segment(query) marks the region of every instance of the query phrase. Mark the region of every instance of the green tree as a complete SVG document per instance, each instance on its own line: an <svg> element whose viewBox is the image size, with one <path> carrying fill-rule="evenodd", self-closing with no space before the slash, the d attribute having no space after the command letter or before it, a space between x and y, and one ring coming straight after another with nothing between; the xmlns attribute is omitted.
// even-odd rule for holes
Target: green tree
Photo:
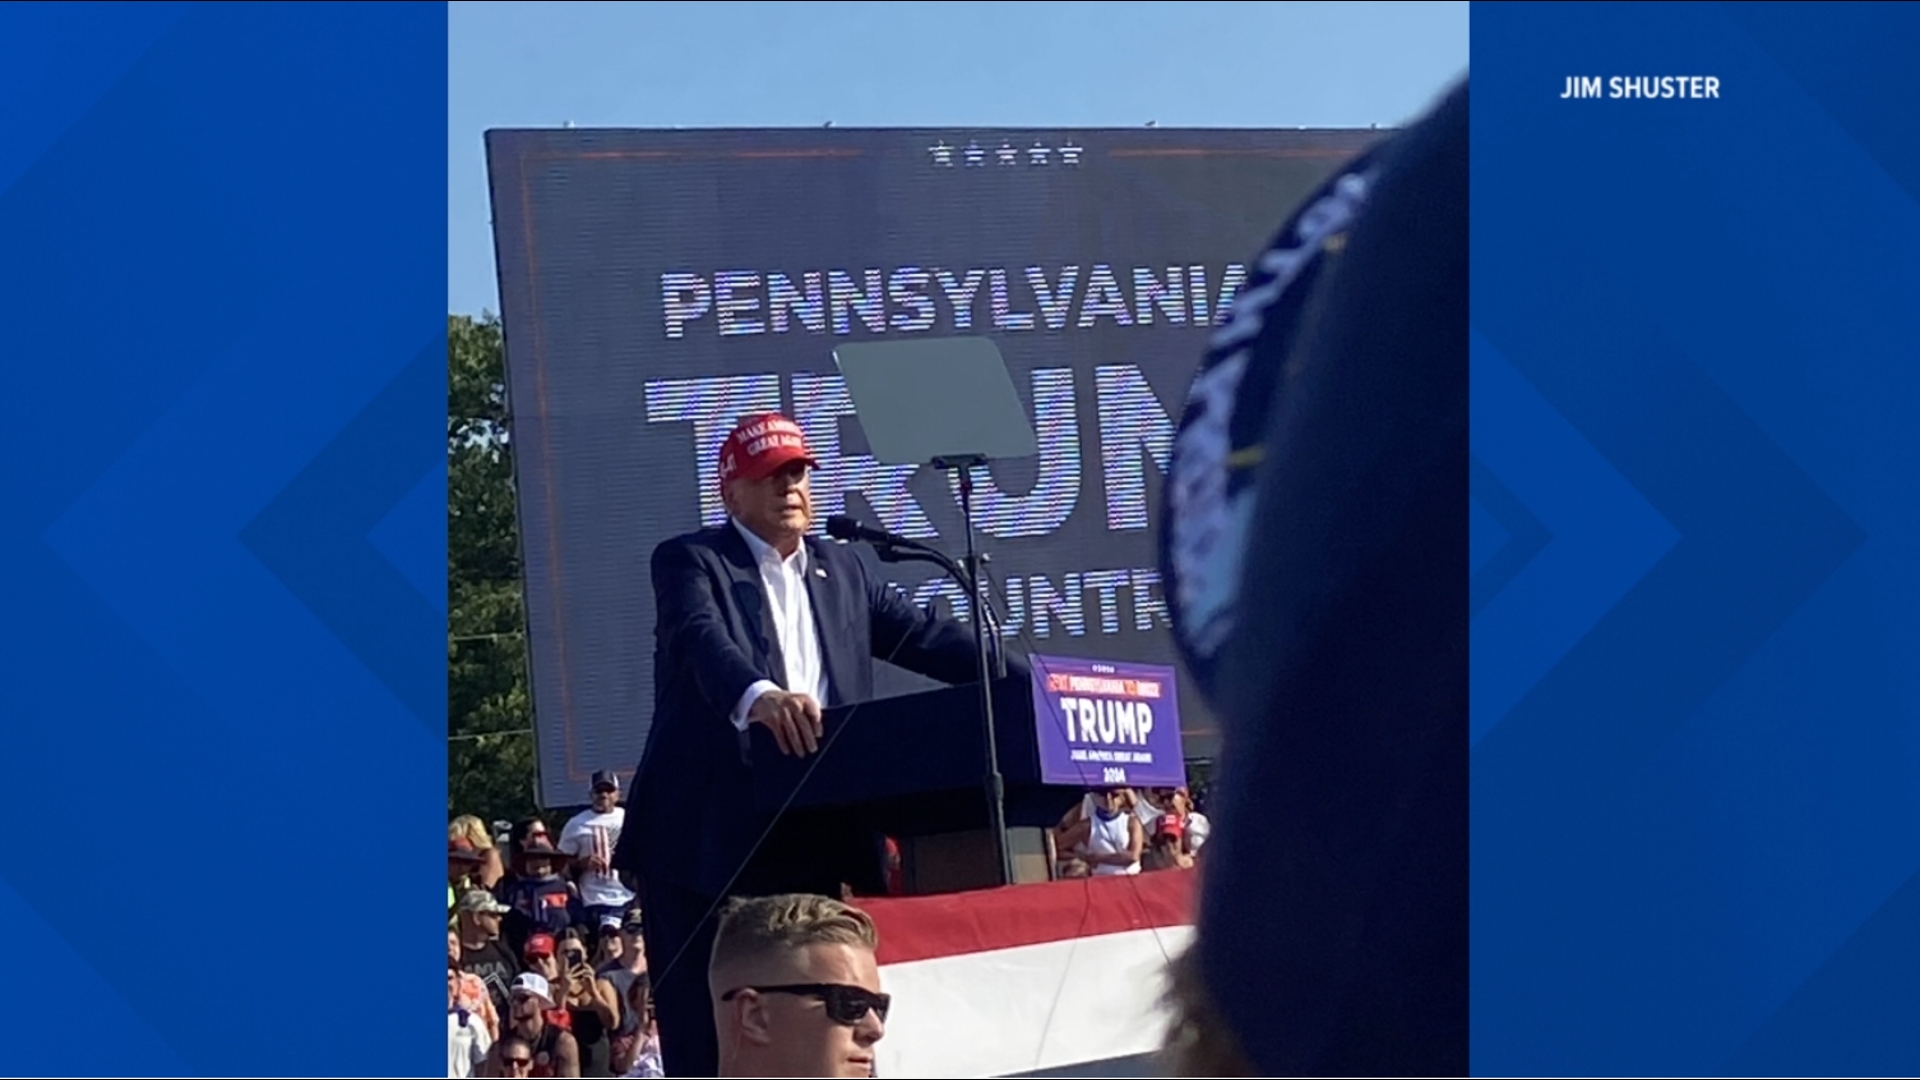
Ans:
<svg viewBox="0 0 1920 1080"><path fill-rule="evenodd" d="M474 813L486 820L517 819L535 812L535 765L514 484L508 440L503 336L498 318L484 314L478 319L449 315L448 513L449 583L449 814Z"/></svg>

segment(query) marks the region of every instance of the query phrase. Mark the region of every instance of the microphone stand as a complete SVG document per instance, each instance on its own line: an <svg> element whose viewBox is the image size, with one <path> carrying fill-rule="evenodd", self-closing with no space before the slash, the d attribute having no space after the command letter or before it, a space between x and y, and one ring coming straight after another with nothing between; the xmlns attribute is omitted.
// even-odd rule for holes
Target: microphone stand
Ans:
<svg viewBox="0 0 1920 1080"><path fill-rule="evenodd" d="M987 617L981 614L986 599L978 588L981 567L972 514L973 470L986 464L985 455L935 457L931 463L935 468L958 473L960 500L965 524L967 581L962 584L969 592L976 651L986 755L985 786L989 809L990 829L1001 870L1003 886L1014 882L1013 863L1007 835L1004 782L999 762L993 707L993 688L987 645Z"/></svg>
<svg viewBox="0 0 1920 1080"><path fill-rule="evenodd" d="M1008 675L1005 645L1005 631L998 614L986 597L987 581L973 579L961 565L933 548L869 539L878 561L891 564L919 562L936 566L964 590L982 598L974 605L986 620L990 639L995 642L992 648L993 674L994 679L1004 679ZM979 557L983 565L990 560L983 552Z"/></svg>
<svg viewBox="0 0 1920 1080"><path fill-rule="evenodd" d="M945 471L957 471L961 506L966 525L966 556L959 564L935 547L901 537L857 531L852 537L869 542L881 562L923 562L938 566L960 584L969 597L977 667L986 761L984 783L994 844L1003 884L1013 884L1013 864L1006 831L1004 778L1000 768L993 705L993 684L1007 674L1004 635L993 613L991 601L982 588L985 556L979 552L972 516L973 469L988 463L982 454L935 458L930 464ZM991 658L987 642L990 630L995 643Z"/></svg>

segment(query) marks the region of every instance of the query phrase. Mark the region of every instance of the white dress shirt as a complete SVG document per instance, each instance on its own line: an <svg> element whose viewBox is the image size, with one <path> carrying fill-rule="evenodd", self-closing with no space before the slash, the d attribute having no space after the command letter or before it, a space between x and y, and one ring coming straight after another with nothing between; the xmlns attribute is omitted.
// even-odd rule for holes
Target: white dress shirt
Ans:
<svg viewBox="0 0 1920 1080"><path fill-rule="evenodd" d="M785 664L785 685L788 690L811 695L824 706L827 701L828 687L806 577L810 570L807 547L803 541L793 555L783 559L775 549L735 519L732 523L745 540L757 564L768 600L771 619ZM782 688L772 680L757 680L746 689L730 717L737 730L746 731L752 706L763 693Z"/></svg>

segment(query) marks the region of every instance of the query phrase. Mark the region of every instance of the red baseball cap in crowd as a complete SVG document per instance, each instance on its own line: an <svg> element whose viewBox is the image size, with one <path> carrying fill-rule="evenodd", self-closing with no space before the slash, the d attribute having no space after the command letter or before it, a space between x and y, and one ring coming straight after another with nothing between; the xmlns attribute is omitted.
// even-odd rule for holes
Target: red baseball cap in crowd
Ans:
<svg viewBox="0 0 1920 1080"><path fill-rule="evenodd" d="M803 461L816 468L818 464L807 445L803 429L793 421L778 413L766 413L744 418L723 443L720 453L719 479L723 484L735 479L755 480L764 478L795 461Z"/></svg>
<svg viewBox="0 0 1920 1080"><path fill-rule="evenodd" d="M1184 823L1179 816L1172 814L1164 814L1157 820L1155 828L1155 835L1169 835L1177 838L1183 837L1185 829Z"/></svg>
<svg viewBox="0 0 1920 1080"><path fill-rule="evenodd" d="M550 957L556 955L557 947L555 940L549 933L535 933L528 938L523 952L525 957Z"/></svg>

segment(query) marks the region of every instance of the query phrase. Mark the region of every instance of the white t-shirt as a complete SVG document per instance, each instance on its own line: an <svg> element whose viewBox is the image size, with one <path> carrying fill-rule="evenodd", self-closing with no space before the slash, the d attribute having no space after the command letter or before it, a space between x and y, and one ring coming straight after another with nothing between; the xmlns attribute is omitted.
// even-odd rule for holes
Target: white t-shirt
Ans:
<svg viewBox="0 0 1920 1080"><path fill-rule="evenodd" d="M1188 816L1186 826L1187 847L1190 852L1197 852L1206 841L1211 831L1210 822L1204 814L1194 810Z"/></svg>
<svg viewBox="0 0 1920 1080"><path fill-rule="evenodd" d="M1110 820L1105 820L1097 813L1090 818L1091 828L1088 845L1089 853L1100 855L1126 853L1131 847L1130 816L1126 814L1117 814ZM1092 876L1113 876L1139 874L1142 866L1136 861L1124 866L1103 863L1094 865L1091 871Z"/></svg>
<svg viewBox="0 0 1920 1080"><path fill-rule="evenodd" d="M448 1014L448 1038L449 1066L448 1077L461 1080L478 1075L491 1047L492 1042L482 1018L477 1015L451 1009Z"/></svg>
<svg viewBox="0 0 1920 1080"><path fill-rule="evenodd" d="M610 862L624 824L625 808L618 805L604 815L589 808L568 821L562 831L558 846L562 852L575 858L586 858L597 854L604 863ZM581 901L588 906L624 906L633 900L633 894L613 874L589 871L580 876Z"/></svg>
<svg viewBox="0 0 1920 1080"><path fill-rule="evenodd" d="M666 1076L662 1068L658 1040L649 1037L643 1042L640 1052L636 1055L634 1064L624 1076L633 1080L657 1080Z"/></svg>

